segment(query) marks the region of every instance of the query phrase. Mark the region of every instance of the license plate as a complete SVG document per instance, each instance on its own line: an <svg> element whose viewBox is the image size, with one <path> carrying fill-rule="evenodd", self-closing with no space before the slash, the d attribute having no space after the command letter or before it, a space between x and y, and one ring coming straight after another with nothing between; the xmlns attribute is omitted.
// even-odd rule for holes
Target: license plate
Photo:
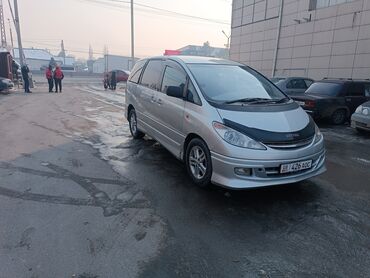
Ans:
<svg viewBox="0 0 370 278"><path fill-rule="evenodd" d="M280 173L282 174L287 173L296 172L304 170L309 169L312 167L312 160L307 160L309 161L304 161L281 165L280 169Z"/></svg>
<svg viewBox="0 0 370 278"><path fill-rule="evenodd" d="M305 102L301 101L297 101L295 102L301 106L304 106L305 104Z"/></svg>

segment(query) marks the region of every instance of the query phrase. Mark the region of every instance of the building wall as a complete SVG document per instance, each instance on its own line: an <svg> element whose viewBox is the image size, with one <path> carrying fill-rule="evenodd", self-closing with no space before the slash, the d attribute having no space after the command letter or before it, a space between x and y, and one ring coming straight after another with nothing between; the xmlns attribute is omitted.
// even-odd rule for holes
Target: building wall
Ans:
<svg viewBox="0 0 370 278"><path fill-rule="evenodd" d="M31 59L26 59L27 64L31 72L32 71L40 71L40 68L44 66L48 66L50 61L51 60L47 60ZM19 58L14 59L19 63L20 63Z"/></svg>
<svg viewBox="0 0 370 278"><path fill-rule="evenodd" d="M290 76L297 75L320 79L324 77L345 78L370 78L370 0L329 0L344 3L322 8L310 10L317 1L323 4L323 0L284 0L279 41L277 52L276 70L274 75ZM232 31L230 54L231 59L247 64L260 71L267 76L271 76L279 26L279 13L281 0L233 0Z"/></svg>

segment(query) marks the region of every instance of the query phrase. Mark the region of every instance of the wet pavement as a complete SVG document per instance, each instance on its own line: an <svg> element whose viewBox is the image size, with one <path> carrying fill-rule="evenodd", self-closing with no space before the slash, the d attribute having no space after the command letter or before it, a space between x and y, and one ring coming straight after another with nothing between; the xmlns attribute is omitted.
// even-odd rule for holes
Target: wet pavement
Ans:
<svg viewBox="0 0 370 278"><path fill-rule="evenodd" d="M47 94L43 87L34 90L32 95L17 93L0 97L0 278L91 277L337 277L369 277L370 266L370 135L360 135L348 127L334 127L321 122L320 126L326 139L328 171L320 177L296 184L243 191L232 191L214 186L207 190L196 188L187 176L184 165L151 138L136 141L131 139L123 108L124 96L122 88L117 92L103 91L98 84L82 84L79 80L78 84L69 83L62 94Z"/></svg>

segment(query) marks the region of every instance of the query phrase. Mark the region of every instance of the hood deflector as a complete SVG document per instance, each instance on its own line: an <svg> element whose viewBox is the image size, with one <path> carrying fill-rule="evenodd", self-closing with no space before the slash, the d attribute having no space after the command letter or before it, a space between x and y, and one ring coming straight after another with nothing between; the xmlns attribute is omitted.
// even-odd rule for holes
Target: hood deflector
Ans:
<svg viewBox="0 0 370 278"><path fill-rule="evenodd" d="M223 119L224 124L229 127L235 129L235 130L248 136L257 141L261 142L265 144L277 144L290 143L292 144L307 140L314 137L315 131L315 124L312 118L309 116L309 122L306 127L301 130L293 132L275 132L248 127L235 122L231 121L227 119Z"/></svg>

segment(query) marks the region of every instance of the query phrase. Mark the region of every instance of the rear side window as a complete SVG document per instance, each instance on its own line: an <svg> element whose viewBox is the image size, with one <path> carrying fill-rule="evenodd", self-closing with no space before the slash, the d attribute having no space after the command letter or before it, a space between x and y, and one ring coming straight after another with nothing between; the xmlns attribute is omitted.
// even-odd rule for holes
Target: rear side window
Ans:
<svg viewBox="0 0 370 278"><path fill-rule="evenodd" d="M142 60L137 62L132 70L132 74L130 76L129 81L130 81L134 83L138 83L139 81L140 76L143 68L147 60Z"/></svg>
<svg viewBox="0 0 370 278"><path fill-rule="evenodd" d="M141 85L148 87L154 90L159 90L159 84L162 68L162 61L160 60L150 60L144 71L143 76L141 81Z"/></svg>
<svg viewBox="0 0 370 278"><path fill-rule="evenodd" d="M169 87L180 87L183 92L185 87L186 81L186 75L183 73L171 67L167 66L165 70L164 76L163 78L162 87L161 91L166 94Z"/></svg>
<svg viewBox="0 0 370 278"><path fill-rule="evenodd" d="M307 89L307 87L305 81L302 79L294 79L289 82L288 83L286 87L289 89Z"/></svg>
<svg viewBox="0 0 370 278"><path fill-rule="evenodd" d="M350 96L364 96L364 84L360 83L352 83L348 88L347 95Z"/></svg>

